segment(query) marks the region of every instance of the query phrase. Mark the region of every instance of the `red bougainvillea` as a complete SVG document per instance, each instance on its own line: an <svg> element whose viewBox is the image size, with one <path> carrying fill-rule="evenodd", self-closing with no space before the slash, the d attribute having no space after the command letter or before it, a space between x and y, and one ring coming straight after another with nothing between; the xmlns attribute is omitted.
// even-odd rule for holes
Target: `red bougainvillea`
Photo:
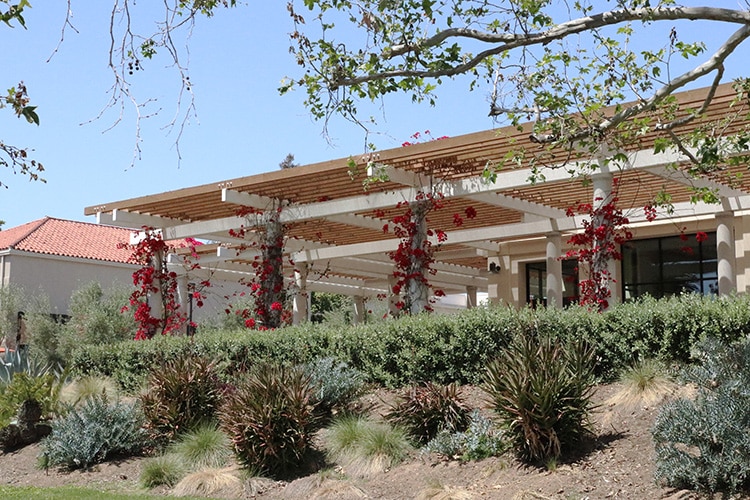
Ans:
<svg viewBox="0 0 750 500"><path fill-rule="evenodd" d="M135 338L137 340L150 339L158 333L165 335L178 333L188 320L187 316L180 306L178 293L177 272L168 269L167 262L168 255L175 251L175 246L164 241L160 232L150 227L144 227L138 242L132 245L120 244L119 248L129 248L133 251L131 260L141 265L132 275L135 288L130 297L130 305L123 308L123 312L131 308L138 327ZM190 248L191 258L185 258L187 271L199 268L195 246L201 243L189 238L182 243ZM201 307L205 298L200 290L211 285L207 280L201 282L200 289L191 290L197 306Z"/></svg>
<svg viewBox="0 0 750 500"><path fill-rule="evenodd" d="M253 235L253 240L237 248L239 252L252 247L259 251L251 263L256 275L250 282L245 282L253 299L253 310L243 309L234 312L242 317L247 328L268 329L277 328L291 320L291 312L285 307L287 292L284 282L283 268L284 260L283 252L285 237L285 228L279 219L282 209L280 202L264 211L245 206L237 212L238 216L244 217L248 220L248 224L230 232L231 236L244 239L249 235Z"/></svg>
<svg viewBox="0 0 750 500"><path fill-rule="evenodd" d="M579 282L580 294L580 303L601 310L607 310L611 296L611 284L615 281L608 268L609 262L613 260L622 260L622 255L620 249L621 245L632 238L632 233L628 228L629 220L617 206L617 182L614 182L612 192L606 199L598 198L592 203L582 203L567 210L567 215L585 214L589 217L583 221L583 230L570 237L568 243L575 247L566 253L565 258L576 258L578 262L586 265L589 277Z"/></svg>

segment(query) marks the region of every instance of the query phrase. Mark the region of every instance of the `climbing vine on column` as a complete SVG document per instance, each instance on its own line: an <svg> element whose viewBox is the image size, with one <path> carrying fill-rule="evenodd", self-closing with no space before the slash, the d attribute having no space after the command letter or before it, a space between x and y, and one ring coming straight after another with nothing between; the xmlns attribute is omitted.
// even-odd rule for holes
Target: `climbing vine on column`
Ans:
<svg viewBox="0 0 750 500"><path fill-rule="evenodd" d="M131 260L141 266L132 275L135 289L131 294L128 306L123 307L123 311L132 309L138 327L135 338L137 340L150 339L157 334L168 335L179 333L187 321L187 316L180 306L178 291L177 272L168 269L167 256L175 251L175 246L163 240L161 232L151 227L144 227L139 240L134 244L119 244L118 248L130 248L132 252ZM184 243L191 248L191 258L186 258L185 263L189 270L198 269L197 254L194 247L200 243L188 238ZM204 298L202 292L194 291L197 306L201 308ZM207 281L201 283L202 288L209 285Z"/></svg>
<svg viewBox="0 0 750 500"><path fill-rule="evenodd" d="M276 200L274 205L265 210L260 210L249 207L244 207L238 211L238 215L248 219L248 225L235 230L230 230L230 235L243 239L250 235L254 240L241 248L256 248L258 252L251 264L255 272L254 278L245 284L249 287L253 300L253 312L245 309L236 311L245 319L245 327L263 329L277 328L290 321L291 314L287 306L287 293L283 271L284 261L284 246L286 229L280 218L282 207L281 201Z"/></svg>

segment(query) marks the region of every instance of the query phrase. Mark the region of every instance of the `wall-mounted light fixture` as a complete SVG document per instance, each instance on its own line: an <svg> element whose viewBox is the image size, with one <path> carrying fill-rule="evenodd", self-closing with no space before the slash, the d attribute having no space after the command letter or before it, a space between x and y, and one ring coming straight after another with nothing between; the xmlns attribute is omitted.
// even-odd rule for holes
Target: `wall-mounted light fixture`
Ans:
<svg viewBox="0 0 750 500"><path fill-rule="evenodd" d="M499 264L495 262L490 262L488 267L490 272L494 274L498 274L501 272L501 268Z"/></svg>

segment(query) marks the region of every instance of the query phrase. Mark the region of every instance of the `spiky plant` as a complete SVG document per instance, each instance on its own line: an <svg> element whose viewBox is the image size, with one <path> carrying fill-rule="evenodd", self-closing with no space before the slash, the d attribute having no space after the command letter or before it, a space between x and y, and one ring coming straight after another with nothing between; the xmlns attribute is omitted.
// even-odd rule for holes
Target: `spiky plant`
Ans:
<svg viewBox="0 0 750 500"><path fill-rule="evenodd" d="M151 488L164 485L170 487L176 484L187 474L187 470L181 459L181 457L175 454L165 454L149 458L145 460L139 476L139 481L142 486L146 488Z"/></svg>
<svg viewBox="0 0 750 500"><path fill-rule="evenodd" d="M251 469L274 476L282 475L302 464L311 447L314 434L319 427L319 421L313 400L313 390L308 376L300 369L271 364L263 364L255 366L227 397L219 413L221 428L230 436L236 454L241 464Z"/></svg>
<svg viewBox="0 0 750 500"><path fill-rule="evenodd" d="M595 379L594 373L595 363L593 350L580 343L564 344L559 340L548 337L539 337L532 332L517 337L494 361L489 363L484 378L483 386L520 459L532 463L545 463L571 452L582 439L591 433L589 415L594 405L591 400Z"/></svg>
<svg viewBox="0 0 750 500"><path fill-rule="evenodd" d="M436 436L440 431L457 432L463 431L468 427L470 410L461 397L459 388L457 384L440 385L429 382L420 386L412 386L402 393L385 416L389 421L404 428L415 441L420 444L425 444Z"/></svg>
<svg viewBox="0 0 750 500"><path fill-rule="evenodd" d="M146 419L146 425L155 445L163 445L174 439L178 433L186 432L205 422L215 420L221 394L221 387L215 363L208 359L191 353L185 353L175 359L154 367L148 379L148 390L140 395L140 399Z"/></svg>

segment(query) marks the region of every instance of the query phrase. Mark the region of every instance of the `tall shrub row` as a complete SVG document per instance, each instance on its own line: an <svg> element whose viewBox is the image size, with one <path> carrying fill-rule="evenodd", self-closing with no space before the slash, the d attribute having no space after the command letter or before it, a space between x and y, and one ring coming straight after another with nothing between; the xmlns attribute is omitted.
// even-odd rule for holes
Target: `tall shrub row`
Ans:
<svg viewBox="0 0 750 500"><path fill-rule="evenodd" d="M604 379L611 378L623 368L640 359L657 358L666 362L689 362L691 348L708 335L726 341L740 339L750 331L750 296L717 298L688 295L660 300L648 298L620 305L605 313L598 313L575 307L562 310L551 309L477 308L453 315L418 316L351 327L309 324L272 331L234 330L198 334L194 338L166 337L145 341L131 341L105 346L82 346L73 354L72 365L78 374L100 374L112 376L127 389L137 388L150 367L188 351L226 363L230 377L233 369L242 369L263 360L299 364L327 356L338 359L363 372L371 382L393 387L428 381L445 384L451 382L478 383L487 364L520 333L532 331L566 340L584 340L594 348L597 364L597 377Z"/></svg>

